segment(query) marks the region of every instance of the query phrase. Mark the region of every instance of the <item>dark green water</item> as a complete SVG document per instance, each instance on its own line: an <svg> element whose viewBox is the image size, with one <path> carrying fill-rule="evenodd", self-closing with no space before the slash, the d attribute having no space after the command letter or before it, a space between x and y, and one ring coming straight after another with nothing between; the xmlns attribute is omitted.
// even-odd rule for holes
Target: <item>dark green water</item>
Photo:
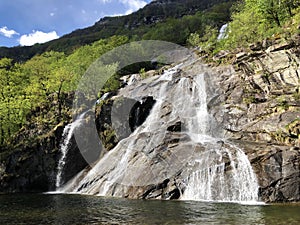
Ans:
<svg viewBox="0 0 300 225"><path fill-rule="evenodd" d="M172 224L239 224L300 224L300 205L257 205L259 206L222 203L190 202L178 201L153 201L133 200L106 198L92 196L72 195L52 195L34 194L18 195L0 195L0 225L9 224Z"/></svg>

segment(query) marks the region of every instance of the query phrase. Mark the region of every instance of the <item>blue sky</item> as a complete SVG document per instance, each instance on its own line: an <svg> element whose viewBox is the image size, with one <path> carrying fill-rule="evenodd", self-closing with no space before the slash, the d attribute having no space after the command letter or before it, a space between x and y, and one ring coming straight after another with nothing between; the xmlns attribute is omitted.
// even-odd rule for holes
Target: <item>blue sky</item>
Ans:
<svg viewBox="0 0 300 225"><path fill-rule="evenodd" d="M101 18L105 16L121 15L128 14L135 11L149 3L152 0L0 0L0 46L8 46L8 47L21 45L24 46L32 45L35 43L42 43L59 37L76 29L87 27L92 25Z"/></svg>

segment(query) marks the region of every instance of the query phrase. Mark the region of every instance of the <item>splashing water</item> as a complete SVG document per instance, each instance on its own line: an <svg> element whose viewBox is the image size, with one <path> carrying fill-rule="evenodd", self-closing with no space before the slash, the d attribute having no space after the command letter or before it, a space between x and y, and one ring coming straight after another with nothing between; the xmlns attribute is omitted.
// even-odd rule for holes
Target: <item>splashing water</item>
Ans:
<svg viewBox="0 0 300 225"><path fill-rule="evenodd" d="M184 200L220 201L223 202L256 202L258 199L257 192L258 194L258 186L255 175L252 170L249 160L243 151L233 145L229 145L224 142L219 142L219 144L211 142L210 150L207 150L201 154L199 156L193 163L193 171L188 180L188 184L182 198Z"/></svg>

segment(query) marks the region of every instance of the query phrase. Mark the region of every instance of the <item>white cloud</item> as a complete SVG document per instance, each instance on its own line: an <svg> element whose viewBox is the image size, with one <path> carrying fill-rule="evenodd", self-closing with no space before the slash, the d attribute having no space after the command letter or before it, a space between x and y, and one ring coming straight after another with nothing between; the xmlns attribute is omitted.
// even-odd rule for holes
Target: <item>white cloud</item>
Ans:
<svg viewBox="0 0 300 225"><path fill-rule="evenodd" d="M119 0L119 2L127 6L128 8L128 9L125 14L129 14L133 12L138 10L139 9L144 7L147 3L147 2L140 0Z"/></svg>
<svg viewBox="0 0 300 225"><path fill-rule="evenodd" d="M29 46L33 45L37 43L43 43L59 38L59 37L56 32L57 31L48 32L50 33L45 33L41 31L32 31L34 32L27 35L22 35L20 39L19 40L20 45L25 46Z"/></svg>
<svg viewBox="0 0 300 225"><path fill-rule="evenodd" d="M13 30L9 30L6 26L2 27L0 29L0 34L5 36L6 37L11 38L15 35L19 35L19 33L17 33L17 32Z"/></svg>

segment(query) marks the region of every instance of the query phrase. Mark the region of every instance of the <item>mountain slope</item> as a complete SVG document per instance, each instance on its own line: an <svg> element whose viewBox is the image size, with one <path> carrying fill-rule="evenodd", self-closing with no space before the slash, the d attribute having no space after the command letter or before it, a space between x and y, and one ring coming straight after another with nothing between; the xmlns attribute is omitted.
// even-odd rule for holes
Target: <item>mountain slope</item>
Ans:
<svg viewBox="0 0 300 225"><path fill-rule="evenodd" d="M232 3L237 0L156 0L145 6L145 7L134 13L129 15L116 17L106 17L101 19L92 26L87 28L75 30L75 31L60 38L43 44L39 44L29 47L22 47L20 46L11 48L3 47L0 48L0 58L6 57L14 59L18 61L25 61L36 55L50 50L61 51L68 53L72 52L75 49L83 45L92 43L100 39L107 38L116 35L125 35L131 37L135 37L135 39L141 39L143 35L155 29L155 24L163 23L165 21L169 18L179 19L186 15L193 15L198 12L206 11L217 5L224 4L220 7L223 11L224 17L223 22L229 21L229 13L225 12L229 9Z"/></svg>

